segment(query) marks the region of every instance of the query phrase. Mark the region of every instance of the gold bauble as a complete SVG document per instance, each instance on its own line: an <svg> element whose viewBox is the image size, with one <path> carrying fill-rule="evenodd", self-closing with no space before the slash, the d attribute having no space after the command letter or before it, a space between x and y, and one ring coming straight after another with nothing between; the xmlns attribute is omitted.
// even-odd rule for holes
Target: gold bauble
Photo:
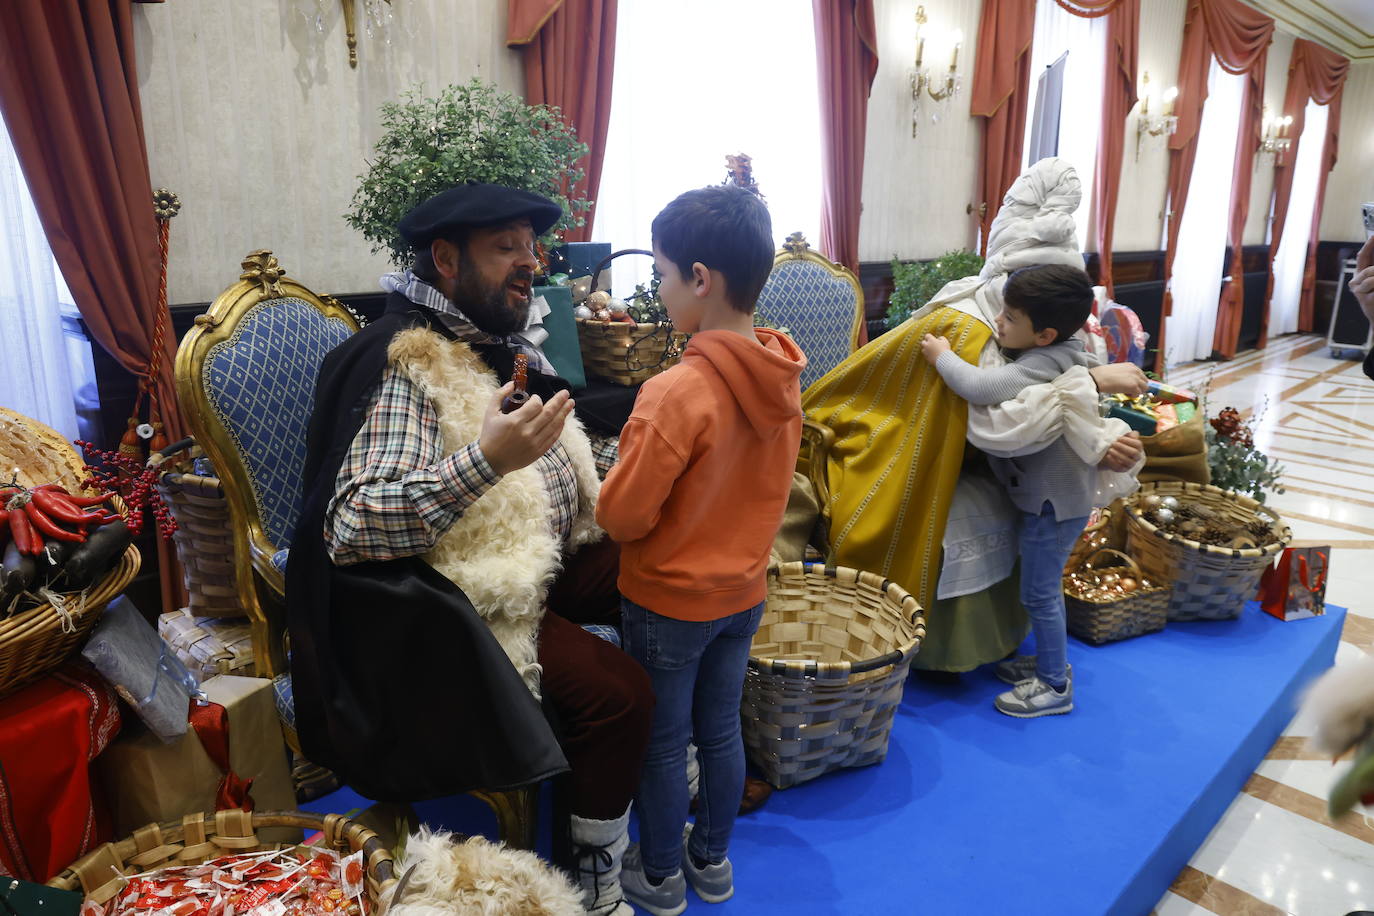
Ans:
<svg viewBox="0 0 1374 916"><path fill-rule="evenodd" d="M1124 592L1129 593L1136 591L1140 585L1135 578L1128 576L1124 576L1119 579L1119 586Z"/></svg>

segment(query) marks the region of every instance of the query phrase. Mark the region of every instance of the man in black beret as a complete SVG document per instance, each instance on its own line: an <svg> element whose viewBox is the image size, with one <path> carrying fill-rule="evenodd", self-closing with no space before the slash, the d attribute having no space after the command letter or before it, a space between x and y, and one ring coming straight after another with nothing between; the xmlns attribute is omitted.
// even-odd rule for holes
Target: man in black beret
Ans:
<svg viewBox="0 0 1374 916"><path fill-rule="evenodd" d="M622 651L578 626L618 618L615 549L593 522L599 482L590 441L574 415L567 385L544 359L531 299L536 240L560 218L559 206L535 194L496 185L468 184L440 193L411 210L397 227L417 251L413 268L381 278L389 296L385 315L340 345L325 359L317 385L305 469L306 493L290 554L287 583L295 705L303 751L372 799L411 801L468 790L523 786L567 770L573 858L589 913L630 916L618 880L629 807L647 742L653 700L647 674ZM517 352L528 357L530 398L519 410L502 414Z"/></svg>

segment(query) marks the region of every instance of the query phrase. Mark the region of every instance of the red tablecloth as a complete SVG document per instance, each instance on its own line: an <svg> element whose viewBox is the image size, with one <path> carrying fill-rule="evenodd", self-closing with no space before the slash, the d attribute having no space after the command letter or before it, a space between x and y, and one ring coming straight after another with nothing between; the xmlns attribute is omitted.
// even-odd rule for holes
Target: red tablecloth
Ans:
<svg viewBox="0 0 1374 916"><path fill-rule="evenodd" d="M94 797L89 764L116 734L121 723L115 694L93 669L76 662L0 701L0 873L43 883L110 836L105 807Z"/></svg>

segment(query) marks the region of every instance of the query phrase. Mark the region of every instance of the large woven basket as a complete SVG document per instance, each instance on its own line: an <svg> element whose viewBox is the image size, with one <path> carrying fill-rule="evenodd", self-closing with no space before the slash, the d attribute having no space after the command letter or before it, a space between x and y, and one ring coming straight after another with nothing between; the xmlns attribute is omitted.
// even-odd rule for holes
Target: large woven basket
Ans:
<svg viewBox="0 0 1374 916"><path fill-rule="evenodd" d="M774 787L787 788L836 769L878 763L886 756L892 722L912 660L926 632L918 602L899 586L876 575L848 568L796 562L770 569L768 598L748 663L742 701L742 730L748 756Z"/></svg>
<svg viewBox="0 0 1374 916"><path fill-rule="evenodd" d="M107 604L127 587L139 570L141 558L137 549L131 545L113 568L81 598L73 597L65 606L68 615L60 614L48 601L0 618L0 696L5 696L44 676L77 652ZM29 487L56 482L72 492L78 492L85 475L84 463L70 443L52 428L8 409L0 408L0 466L6 481L16 467L20 484ZM115 506L123 512L123 503L116 498Z"/></svg>
<svg viewBox="0 0 1374 916"><path fill-rule="evenodd" d="M90 899L103 904L126 886L118 875L139 873L166 864L199 864L221 856L278 847L260 842L255 831L265 828L296 828L322 832L324 844L346 854L362 850L366 864L366 892L375 915L379 901L395 882L392 854L374 832L338 814L320 815L302 811L251 813L235 809L208 815L189 814L180 821L146 826L135 831L131 837L105 844L74 863L48 882L49 886L83 892Z"/></svg>
<svg viewBox="0 0 1374 916"><path fill-rule="evenodd" d="M1079 639L1094 645L1099 645L1159 631L1165 629L1171 588L1167 585L1156 585L1150 588L1141 588L1119 599L1099 602L1079 597L1066 590L1064 595L1068 632ZM1119 551L1103 548L1085 558L1085 564L1097 563L1101 555L1115 555L1124 559L1129 570L1138 580L1141 576L1141 570L1134 560Z"/></svg>
<svg viewBox="0 0 1374 916"><path fill-rule="evenodd" d="M184 579L189 598L188 612L194 617L243 617L245 613L236 585L232 529L227 501L219 478L172 469L158 475L156 486L178 525L173 537L184 573ZM149 466L159 467L174 454L192 445L192 440L186 440L150 457Z"/></svg>
<svg viewBox="0 0 1374 916"><path fill-rule="evenodd" d="M1126 503L1128 553L1136 559L1147 578L1172 585L1167 618L1173 621L1232 619L1240 615L1245 602L1253 598L1264 570L1292 539L1292 533L1276 513L1247 496L1208 485L1169 481L1141 485L1140 491ZM1277 542L1263 547L1242 549L1212 546L1161 530L1142 516L1142 500L1150 494L1175 497L1182 503L1202 504L1221 517L1241 525L1260 519L1270 524L1279 536Z"/></svg>

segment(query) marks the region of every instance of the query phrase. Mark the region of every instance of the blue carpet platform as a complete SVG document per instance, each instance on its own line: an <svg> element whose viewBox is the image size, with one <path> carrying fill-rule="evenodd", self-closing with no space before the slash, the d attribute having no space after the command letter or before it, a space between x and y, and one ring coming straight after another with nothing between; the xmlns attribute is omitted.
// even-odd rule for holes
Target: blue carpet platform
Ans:
<svg viewBox="0 0 1374 916"><path fill-rule="evenodd" d="M763 810L740 819L732 845L737 896L713 908L689 893L689 913L737 914L1144 914L1149 912L1212 828L1291 718L1300 689L1332 664L1346 611L1329 605L1325 617L1282 623L1251 606L1235 621L1169 625L1165 632L1097 648L1071 641L1077 707L1071 715L1021 721L996 714L991 700L1003 687L986 669L964 675L957 685L911 679L895 721L887 760L879 766L839 772L773 795ZM459 831L492 835L495 820L467 797L415 806L424 819ZM344 812L365 803L343 791L307 807Z"/></svg>

